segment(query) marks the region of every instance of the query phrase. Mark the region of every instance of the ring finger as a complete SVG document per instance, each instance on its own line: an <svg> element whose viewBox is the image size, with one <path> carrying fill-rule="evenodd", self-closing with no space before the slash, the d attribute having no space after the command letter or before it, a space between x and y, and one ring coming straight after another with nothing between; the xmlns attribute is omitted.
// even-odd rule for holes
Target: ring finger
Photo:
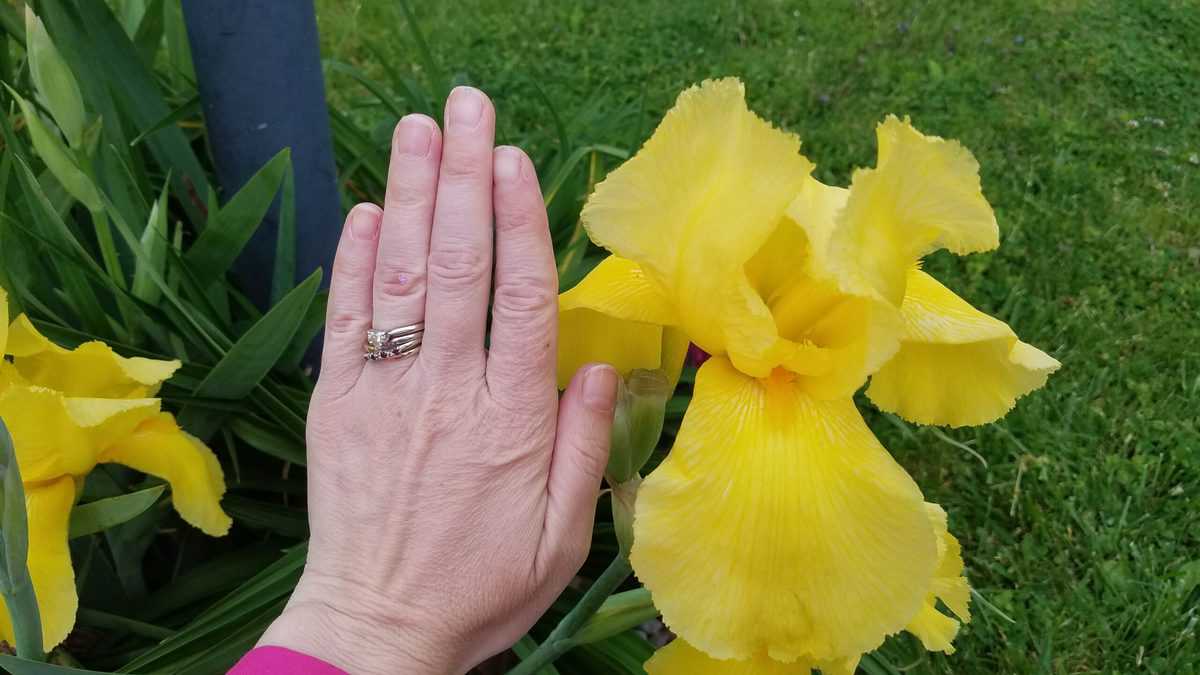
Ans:
<svg viewBox="0 0 1200 675"><path fill-rule="evenodd" d="M426 268L441 152L441 135L435 122L428 116L413 114L402 118L394 131L380 240L375 268L373 291L373 328L388 330L424 321L425 305ZM388 360L392 368L407 369L410 359Z"/></svg>

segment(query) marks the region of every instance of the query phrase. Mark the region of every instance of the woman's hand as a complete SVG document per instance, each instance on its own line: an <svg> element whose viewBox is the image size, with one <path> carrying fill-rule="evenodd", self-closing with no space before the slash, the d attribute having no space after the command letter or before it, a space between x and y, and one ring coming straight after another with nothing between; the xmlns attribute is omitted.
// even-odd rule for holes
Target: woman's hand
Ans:
<svg viewBox="0 0 1200 675"><path fill-rule="evenodd" d="M617 375L610 366L581 368L559 402L555 386L557 282L552 246L535 169L526 154L513 147L494 148L495 112L486 95L462 86L447 101L444 135L430 117L409 114L396 126L384 208L360 203L349 215L340 240L331 285L322 369L307 421L311 538L306 569L284 613L267 631L259 644L283 646L318 657L353 673L460 673L517 641L568 583L587 555L599 482L606 463ZM388 329L425 321L424 343L416 357L367 362L362 357L368 328ZM483 347L491 304L490 350Z"/></svg>

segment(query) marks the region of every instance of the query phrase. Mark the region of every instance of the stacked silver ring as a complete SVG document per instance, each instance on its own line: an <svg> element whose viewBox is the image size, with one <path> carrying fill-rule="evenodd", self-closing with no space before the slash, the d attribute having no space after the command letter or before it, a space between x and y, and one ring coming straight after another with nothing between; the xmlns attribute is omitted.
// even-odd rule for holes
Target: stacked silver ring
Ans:
<svg viewBox="0 0 1200 675"><path fill-rule="evenodd" d="M387 330L373 329L368 330L366 336L364 359L371 361L406 357L414 354L419 350L422 341L424 326L423 321L412 324Z"/></svg>

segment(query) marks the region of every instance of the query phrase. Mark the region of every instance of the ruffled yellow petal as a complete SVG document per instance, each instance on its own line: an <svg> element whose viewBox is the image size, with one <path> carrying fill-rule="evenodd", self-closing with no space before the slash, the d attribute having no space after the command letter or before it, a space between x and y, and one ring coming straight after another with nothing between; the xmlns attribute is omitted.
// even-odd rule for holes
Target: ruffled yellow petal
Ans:
<svg viewBox="0 0 1200 675"><path fill-rule="evenodd" d="M682 639L676 639L656 652L645 664L646 675L811 675L814 664L808 660L800 660L789 663L778 662L764 655L744 660L718 660L697 649Z"/></svg>
<svg viewBox="0 0 1200 675"><path fill-rule="evenodd" d="M678 321L674 309L664 291L648 278L640 266L629 260L615 256L609 256L603 260L576 285L559 296L559 312L580 309L589 309L620 320L663 325L675 325Z"/></svg>
<svg viewBox="0 0 1200 675"><path fill-rule="evenodd" d="M135 431L142 423L159 414L161 403L158 399L151 398L129 399L71 398L63 398L63 403L71 420L86 433L96 453L106 448L110 447Z"/></svg>
<svg viewBox="0 0 1200 675"><path fill-rule="evenodd" d="M171 486L174 506L184 520L212 536L224 536L231 525L231 518L221 509L220 500L225 490L223 473L217 458L210 449L197 439L183 432L170 414L161 413L139 425L133 432L102 452L98 461L119 463L166 480Z"/></svg>
<svg viewBox="0 0 1200 675"><path fill-rule="evenodd" d="M76 497L75 483L71 477L65 477L50 482L25 486L29 531L27 563L38 604L43 634L43 647L48 650L62 642L74 625L78 602L68 543L69 514ZM0 599L0 638L10 644L15 644L10 615Z"/></svg>
<svg viewBox="0 0 1200 675"><path fill-rule="evenodd" d="M643 149L599 184L583 211L582 219L593 241L634 262L669 296L678 316L680 326L694 342L710 354L746 355L745 366L764 376L771 369L760 364L762 353L775 348L777 338L770 313L750 286L743 267L772 233L813 165L799 153L799 139L775 129L747 109L742 84L733 78L706 82L683 92Z"/></svg>
<svg viewBox="0 0 1200 675"><path fill-rule="evenodd" d="M870 291L898 306L903 300L907 270L922 256L941 247L960 254L989 250L999 246L998 229L994 214L982 193L977 162L969 151L955 141L923 135L906 122L890 115L877 129L879 152L876 168L856 170L844 209L839 213L826 255L837 261L830 266L843 275L844 284L857 292Z"/></svg>
<svg viewBox="0 0 1200 675"><path fill-rule="evenodd" d="M13 321L6 350L14 357L14 366L31 383L59 391L68 396L108 398L147 398L156 394L162 382L169 378L180 366L179 361L161 361L137 357L127 358L117 355L108 345L98 341L85 343L72 350L61 348L40 333L23 313Z"/></svg>
<svg viewBox="0 0 1200 675"><path fill-rule="evenodd" d="M558 388L565 388L578 368L588 362L597 361L611 364L624 375L635 369L658 369L662 363L664 341L663 326L673 324L677 321L672 307L663 292L651 281L634 262L610 255L573 288L559 295Z"/></svg>
<svg viewBox="0 0 1200 675"><path fill-rule="evenodd" d="M965 623L970 620L969 608L970 590L966 579L963 575L964 567L959 542L948 531L946 513L937 504L927 503L926 508L938 538L938 567L931 585L931 591L918 614L906 628L920 639L925 648L932 651L942 651L948 654L955 652L952 643L959 629L960 622L936 610L936 603L940 599L960 621Z"/></svg>
<svg viewBox="0 0 1200 675"><path fill-rule="evenodd" d="M907 292L901 310L905 333L899 352L873 376L867 394L878 407L917 423L957 426L976 425L994 421L1008 412L1020 397L1043 386L1049 375L1060 367L1059 362L1028 344L1021 342L1006 324L977 310L924 272L912 268L908 273Z"/></svg>
<svg viewBox="0 0 1200 675"><path fill-rule="evenodd" d="M39 387L30 387L17 384L7 388L0 396L0 413L12 437L23 480L30 483L53 480L66 476L86 474L96 464L96 448L91 437L68 410L65 397L59 392Z"/></svg>
<svg viewBox="0 0 1200 675"><path fill-rule="evenodd" d="M844 207L849 196L849 189L827 185L810 176L803 184L795 199L790 203L787 212L790 220L801 228L809 245L809 254L805 259L803 271L815 279L836 280L849 275L848 271L840 267L855 262L851 260L834 259L830 254L832 248L831 240L838 223L838 215Z"/></svg>
<svg viewBox="0 0 1200 675"><path fill-rule="evenodd" d="M880 644L884 637L905 627L921 607L937 562L937 542L919 489L872 435L850 399L819 401L799 391L784 370L765 380L751 379L736 371L724 357L708 359L698 374L694 395L670 456L644 482L638 496L632 561L635 571L650 591L667 624L682 638L715 658L748 658L764 655L780 661L852 659Z"/></svg>

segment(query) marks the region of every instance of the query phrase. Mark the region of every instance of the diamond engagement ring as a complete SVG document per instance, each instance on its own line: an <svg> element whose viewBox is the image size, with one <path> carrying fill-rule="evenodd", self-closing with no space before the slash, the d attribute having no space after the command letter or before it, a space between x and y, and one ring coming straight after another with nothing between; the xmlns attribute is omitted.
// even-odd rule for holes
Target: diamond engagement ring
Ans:
<svg viewBox="0 0 1200 675"><path fill-rule="evenodd" d="M364 359L369 360L380 360L406 357L414 354L419 350L422 341L424 322L417 323L388 330L372 329L368 330L366 336Z"/></svg>

